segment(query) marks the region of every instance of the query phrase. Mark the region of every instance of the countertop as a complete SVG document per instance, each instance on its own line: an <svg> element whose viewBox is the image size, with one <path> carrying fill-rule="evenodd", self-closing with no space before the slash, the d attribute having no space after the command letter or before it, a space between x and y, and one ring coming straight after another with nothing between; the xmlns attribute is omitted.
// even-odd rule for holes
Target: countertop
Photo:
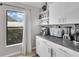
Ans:
<svg viewBox="0 0 79 59"><path fill-rule="evenodd" d="M45 39L55 43L61 45L65 47L73 50L79 52L79 44L78 42L76 46L74 43L74 42L67 39L65 39L53 36L47 36L37 35Z"/></svg>

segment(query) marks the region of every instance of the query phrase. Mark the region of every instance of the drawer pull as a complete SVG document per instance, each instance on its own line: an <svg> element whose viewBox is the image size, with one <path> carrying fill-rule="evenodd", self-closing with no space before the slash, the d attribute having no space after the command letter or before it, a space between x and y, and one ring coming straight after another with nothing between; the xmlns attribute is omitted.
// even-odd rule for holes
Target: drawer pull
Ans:
<svg viewBox="0 0 79 59"><path fill-rule="evenodd" d="M53 57L53 49L51 47L51 57Z"/></svg>

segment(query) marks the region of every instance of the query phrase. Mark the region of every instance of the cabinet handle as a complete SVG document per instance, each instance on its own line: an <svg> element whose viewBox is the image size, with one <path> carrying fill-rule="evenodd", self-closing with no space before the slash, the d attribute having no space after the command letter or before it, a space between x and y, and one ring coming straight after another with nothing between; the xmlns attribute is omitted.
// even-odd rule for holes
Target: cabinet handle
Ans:
<svg viewBox="0 0 79 59"><path fill-rule="evenodd" d="M53 57L53 49L51 47L51 57Z"/></svg>
<svg viewBox="0 0 79 59"><path fill-rule="evenodd" d="M51 57L56 57L56 53L51 47Z"/></svg>

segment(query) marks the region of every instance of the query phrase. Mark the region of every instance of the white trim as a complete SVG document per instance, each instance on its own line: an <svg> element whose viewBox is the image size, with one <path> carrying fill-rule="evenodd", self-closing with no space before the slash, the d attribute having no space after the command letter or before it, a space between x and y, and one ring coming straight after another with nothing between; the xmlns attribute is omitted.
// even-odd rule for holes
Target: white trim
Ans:
<svg viewBox="0 0 79 59"><path fill-rule="evenodd" d="M7 26L10 27L23 27L23 22L8 22Z"/></svg>
<svg viewBox="0 0 79 59"><path fill-rule="evenodd" d="M19 44L8 45L5 47L11 47L15 46L22 45L22 43L17 43Z"/></svg>
<svg viewBox="0 0 79 59"><path fill-rule="evenodd" d="M21 12L25 14L24 17L26 17L26 12L25 9L17 8L16 7L6 6L6 8L5 8L5 17L6 17L6 12L7 10L14 10L15 11ZM24 18L23 22L21 23L20 22L17 22L17 23L20 23L20 26L17 25L16 23L15 24L16 26L15 27L19 26L18 27L21 27L22 26L24 28L24 23L23 22L24 22L24 20L27 18ZM7 44L5 44L6 47L12 47L12 46L22 45L22 43L13 44L13 45L7 45ZM5 39L5 43L6 43L7 38ZM7 19L5 18L5 20ZM11 24L10 24L11 25ZM11 27L11 26L10 26ZM7 35L7 34L6 34ZM22 39L23 40L23 39Z"/></svg>
<svg viewBox="0 0 79 59"><path fill-rule="evenodd" d="M9 57L16 56L22 53L20 52L22 51L17 51L19 52L15 52L7 55L1 56L4 57Z"/></svg>

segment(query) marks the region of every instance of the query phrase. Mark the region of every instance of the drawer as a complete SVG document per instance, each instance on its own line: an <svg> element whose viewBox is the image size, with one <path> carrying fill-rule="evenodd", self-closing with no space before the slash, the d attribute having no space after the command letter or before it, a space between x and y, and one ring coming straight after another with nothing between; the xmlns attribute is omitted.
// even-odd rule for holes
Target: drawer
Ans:
<svg viewBox="0 0 79 59"><path fill-rule="evenodd" d="M75 51L68 48L61 46L63 47L57 47L57 49L67 56L70 57L79 57L79 53Z"/></svg>

